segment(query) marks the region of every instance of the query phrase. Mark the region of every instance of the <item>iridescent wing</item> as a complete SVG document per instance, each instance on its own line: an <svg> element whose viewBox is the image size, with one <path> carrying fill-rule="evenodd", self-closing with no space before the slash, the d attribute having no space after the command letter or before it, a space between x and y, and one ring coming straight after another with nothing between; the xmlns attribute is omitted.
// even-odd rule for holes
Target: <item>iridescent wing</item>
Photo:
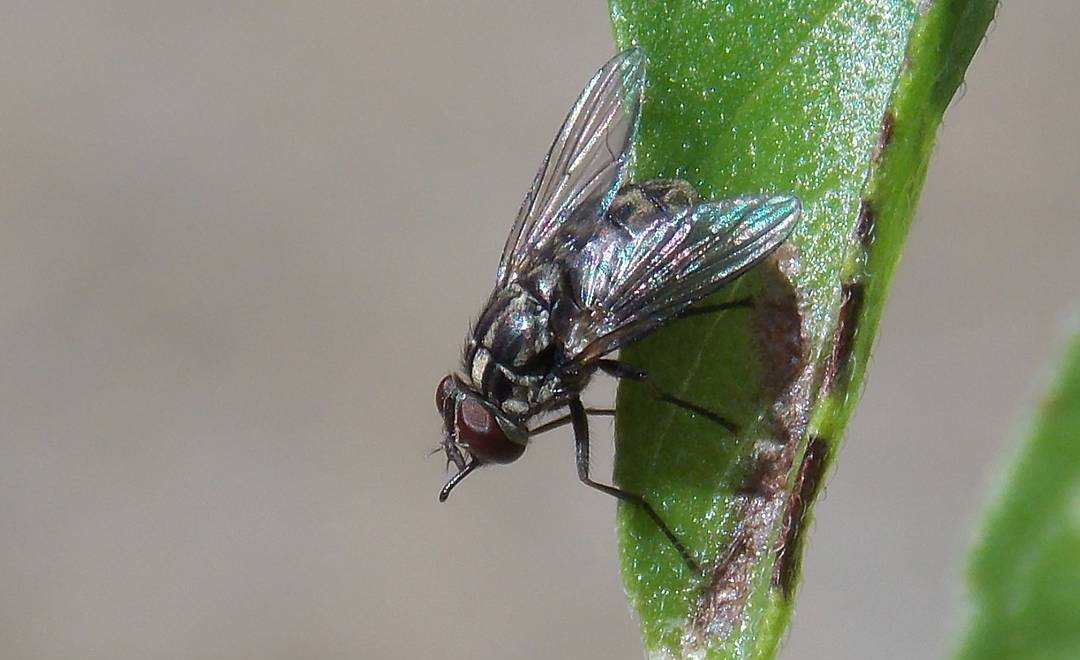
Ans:
<svg viewBox="0 0 1080 660"><path fill-rule="evenodd" d="M570 285L582 312L570 320L569 327L562 329L569 358L578 363L597 358L639 338L680 313L766 257L787 238L800 217L801 207L798 197L783 195L741 197L699 204L677 215L662 211L632 225L611 226L595 232L584 246L565 255L565 267L570 276Z"/></svg>
<svg viewBox="0 0 1080 660"><path fill-rule="evenodd" d="M592 77L571 109L545 158L524 201L505 245L497 276L498 285L505 285L536 264L550 260L560 226L572 215L586 213L588 218L577 217L575 221L593 221L602 216L621 184L633 155L633 145L639 117L645 82L646 57L640 49L635 48L620 53L610 60Z"/></svg>

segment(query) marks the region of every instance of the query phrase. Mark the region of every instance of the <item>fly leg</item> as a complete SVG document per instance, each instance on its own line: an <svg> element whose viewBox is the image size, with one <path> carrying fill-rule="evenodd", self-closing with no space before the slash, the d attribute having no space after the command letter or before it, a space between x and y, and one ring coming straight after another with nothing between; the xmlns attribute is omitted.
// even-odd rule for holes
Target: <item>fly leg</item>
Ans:
<svg viewBox="0 0 1080 660"><path fill-rule="evenodd" d="M528 430L530 436L546 432L565 425L571 423L573 417L569 414L567 414ZM606 416L613 417L616 411L613 409L585 408L586 415L595 416Z"/></svg>
<svg viewBox="0 0 1080 660"><path fill-rule="evenodd" d="M737 424L718 414L701 406L677 397L666 392L649 379L648 373L644 369L613 359L601 359L597 361L597 366L606 373L616 378L632 380L643 384L650 388L654 397L660 400L677 406L692 413L701 415L719 424L732 433L737 432L739 428Z"/></svg>
<svg viewBox="0 0 1080 660"><path fill-rule="evenodd" d="M688 308L681 313L675 320L678 320L732 309L743 308L752 309L754 306L752 298L743 298L735 300L721 303Z"/></svg>
<svg viewBox="0 0 1080 660"><path fill-rule="evenodd" d="M591 479L589 475L589 460L590 446L587 410L576 396L569 401L570 415L575 437L577 470L579 479L588 486L624 501L637 505L647 514L668 539L690 569L696 574L702 575L700 565L651 505L640 495L626 491L612 485L602 484Z"/></svg>

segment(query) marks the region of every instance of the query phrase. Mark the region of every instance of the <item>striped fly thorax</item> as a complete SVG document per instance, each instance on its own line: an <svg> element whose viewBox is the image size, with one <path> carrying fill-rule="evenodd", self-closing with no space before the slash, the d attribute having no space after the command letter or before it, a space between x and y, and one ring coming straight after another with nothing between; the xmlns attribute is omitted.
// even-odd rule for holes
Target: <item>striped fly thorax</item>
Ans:
<svg viewBox="0 0 1080 660"><path fill-rule="evenodd" d="M465 370L475 388L491 403L511 417L529 416L548 403L559 389L558 380L552 369L556 346L550 323L551 310L548 303L515 282L495 292L470 333L464 361Z"/></svg>

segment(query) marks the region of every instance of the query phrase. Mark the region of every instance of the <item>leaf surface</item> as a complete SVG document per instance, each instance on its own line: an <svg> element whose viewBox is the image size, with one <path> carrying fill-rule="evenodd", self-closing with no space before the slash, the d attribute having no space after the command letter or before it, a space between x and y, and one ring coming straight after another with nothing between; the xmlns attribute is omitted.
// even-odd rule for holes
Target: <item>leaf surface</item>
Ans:
<svg viewBox="0 0 1080 660"><path fill-rule="evenodd" d="M623 360L645 368L658 386L739 423L737 434L651 398L648 389L629 382L619 386L615 478L623 488L645 495L708 568L704 577L693 575L649 519L635 507L619 506L620 548L627 593L640 616L646 648L653 657L768 658L774 655L790 618L809 510L854 405L889 284L913 215L939 121L994 12L991 1L760 0L749 2L672 2L665 0L613 0L610 10L619 47L642 46L651 60L634 178L683 177L710 199L760 192L794 193L803 198L804 215L791 240L771 258L718 293L710 302L753 297L754 308L678 320L621 353Z"/></svg>

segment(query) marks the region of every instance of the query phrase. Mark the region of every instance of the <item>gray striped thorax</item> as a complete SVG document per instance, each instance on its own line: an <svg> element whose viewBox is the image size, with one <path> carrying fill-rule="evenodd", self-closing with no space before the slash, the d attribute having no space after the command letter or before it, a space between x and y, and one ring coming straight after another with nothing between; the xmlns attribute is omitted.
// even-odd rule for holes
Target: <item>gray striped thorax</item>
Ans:
<svg viewBox="0 0 1080 660"><path fill-rule="evenodd" d="M469 335L464 361L466 374L480 394L509 417L517 421L523 421L545 407L563 390L561 382L552 371L559 351L550 324L550 308L548 303L516 282L512 282L503 288L495 291Z"/></svg>

